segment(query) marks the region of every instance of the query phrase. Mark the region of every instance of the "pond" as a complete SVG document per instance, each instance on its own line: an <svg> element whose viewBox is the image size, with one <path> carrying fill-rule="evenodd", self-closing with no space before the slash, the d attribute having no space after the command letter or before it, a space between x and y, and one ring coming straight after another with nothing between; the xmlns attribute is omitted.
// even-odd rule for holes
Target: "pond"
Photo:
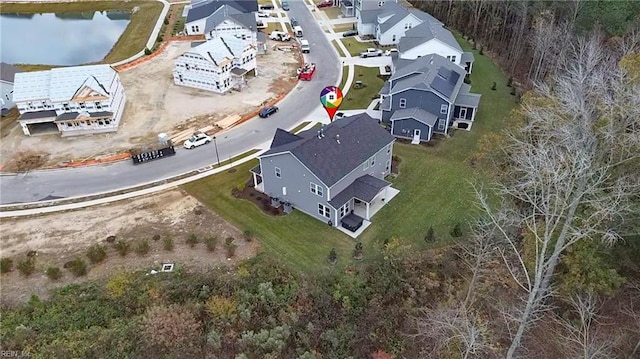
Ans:
<svg viewBox="0 0 640 359"><path fill-rule="evenodd" d="M26 14L0 14L0 61L12 64L34 64L63 65L70 66L100 61L107 55L130 22L130 13L126 11L106 11L102 12Z"/></svg>

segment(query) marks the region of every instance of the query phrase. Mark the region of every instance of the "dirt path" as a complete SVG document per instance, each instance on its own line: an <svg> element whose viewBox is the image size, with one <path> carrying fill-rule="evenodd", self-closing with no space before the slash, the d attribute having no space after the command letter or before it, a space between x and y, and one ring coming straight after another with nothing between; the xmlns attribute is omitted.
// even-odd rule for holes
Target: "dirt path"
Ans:
<svg viewBox="0 0 640 359"><path fill-rule="evenodd" d="M33 294L46 298L48 289L90 279L104 278L121 271L127 271L159 269L162 263L171 263L187 269L205 270L222 265L232 265L243 259L254 256L260 248L256 241L246 241L242 232L214 213L200 206L199 202L185 193L175 190L163 194L76 211L48 215L25 219L12 219L0 221L0 244L2 258L11 258L14 263L14 271L0 276L0 300L7 304L23 302ZM90 269L86 277L76 278L62 266L76 256L86 261ZM18 262L24 260L30 251L36 252L36 272L26 279L15 268ZM100 264L91 265L86 255L87 249L94 244L101 244L107 248L108 258ZM122 258L106 239L113 236L130 244L131 250ZM43 271L52 266L59 267L64 274L63 278L55 282L47 278ZM132 250L140 240L147 240L151 248L148 254L140 256ZM225 240L232 236L237 247L233 259L228 261ZM218 239L216 249L212 252L207 250L204 239L213 236ZM191 249L185 242L192 232L201 241ZM165 238L172 238L175 248L171 251L164 250L163 245ZM153 239L158 234L159 240Z"/></svg>

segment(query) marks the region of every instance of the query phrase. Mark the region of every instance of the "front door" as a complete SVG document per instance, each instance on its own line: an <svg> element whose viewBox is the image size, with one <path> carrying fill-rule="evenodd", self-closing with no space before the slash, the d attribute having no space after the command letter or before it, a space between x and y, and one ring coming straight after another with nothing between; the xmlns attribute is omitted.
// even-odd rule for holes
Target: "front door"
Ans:
<svg viewBox="0 0 640 359"><path fill-rule="evenodd" d="M462 119L466 119L467 111L467 109L465 108L461 108L459 114L459 118Z"/></svg>
<svg viewBox="0 0 640 359"><path fill-rule="evenodd" d="M420 142L421 129L414 129L413 136L412 144L416 144Z"/></svg>

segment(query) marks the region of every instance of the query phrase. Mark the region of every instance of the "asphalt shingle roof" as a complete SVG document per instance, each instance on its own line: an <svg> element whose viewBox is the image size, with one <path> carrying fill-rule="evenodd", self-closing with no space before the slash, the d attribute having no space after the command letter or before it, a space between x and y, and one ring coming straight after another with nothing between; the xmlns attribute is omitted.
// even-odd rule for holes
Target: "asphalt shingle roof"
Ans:
<svg viewBox="0 0 640 359"><path fill-rule="evenodd" d="M377 22L377 15L378 17L379 10L363 10L359 12L360 14L361 23L366 24L378 23Z"/></svg>
<svg viewBox="0 0 640 359"><path fill-rule="evenodd" d="M416 47L433 39L436 39L453 48L462 52L462 49L451 32L447 29L443 27L442 23L436 23L427 21L405 32L405 36L401 37L398 47L399 51L406 51Z"/></svg>
<svg viewBox="0 0 640 359"><path fill-rule="evenodd" d="M392 83L390 94L394 94L411 88L416 89L430 90L439 93L449 100L453 102L458 94L464 80L465 73L463 69L454 63L439 55L433 54L431 55L422 57L415 60L410 64L397 70L390 79ZM451 83L451 88L444 94L441 88L437 89L433 87L439 85L443 80L446 84L449 79L438 79L439 73L455 73L458 75L454 83Z"/></svg>
<svg viewBox="0 0 640 359"><path fill-rule="evenodd" d="M455 101L455 105L457 106L468 107L472 107L477 108L479 104L481 96L482 95L470 93L466 93L464 94L459 94L456 99Z"/></svg>
<svg viewBox="0 0 640 359"><path fill-rule="evenodd" d="M399 4L393 1L387 1L382 7L379 14L393 13L392 17L380 25L380 30L382 34L387 31L411 14L406 8Z"/></svg>
<svg viewBox="0 0 640 359"><path fill-rule="evenodd" d="M237 1L229 0L208 0L192 5L193 6L189 11L187 16L186 23L196 21L210 16L216 12L221 6L226 5L230 6L242 13L249 13L258 11L258 5L257 0L241 0Z"/></svg>
<svg viewBox="0 0 640 359"><path fill-rule="evenodd" d="M391 185L391 183L368 174L357 179L330 200L329 203L335 209L342 207L345 203L355 197L356 198L366 202L370 202L384 188Z"/></svg>
<svg viewBox="0 0 640 359"><path fill-rule="evenodd" d="M334 121L323 128L324 137L319 138L316 130L305 131L297 135L301 139L272 147L260 157L276 154L289 152L301 162L327 186L333 185L380 150L394 141L394 137L379 125L377 121L365 113L348 117Z"/></svg>
<svg viewBox="0 0 640 359"><path fill-rule="evenodd" d="M461 63L466 64L466 62L471 62L472 64L475 60L473 53L469 52L463 52L461 58Z"/></svg>
<svg viewBox="0 0 640 359"><path fill-rule="evenodd" d="M21 69L15 66L11 65L7 63L1 62L0 65L0 80L5 82L12 83L14 82L15 74L18 73L23 72Z"/></svg>
<svg viewBox="0 0 640 359"><path fill-rule="evenodd" d="M435 126L435 124L438 118L437 116L418 107L414 107L412 108L402 109L396 110L393 114L390 119L392 121L400 120L410 118L414 119L431 127Z"/></svg>

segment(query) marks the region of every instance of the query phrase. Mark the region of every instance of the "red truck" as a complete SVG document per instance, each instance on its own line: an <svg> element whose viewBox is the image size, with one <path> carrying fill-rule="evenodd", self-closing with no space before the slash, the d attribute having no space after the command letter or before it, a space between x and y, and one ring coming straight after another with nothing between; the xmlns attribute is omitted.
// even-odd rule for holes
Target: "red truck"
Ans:
<svg viewBox="0 0 640 359"><path fill-rule="evenodd" d="M307 63L302 67L298 69L298 76L300 80L308 81L312 80L316 70L316 66L315 63Z"/></svg>

